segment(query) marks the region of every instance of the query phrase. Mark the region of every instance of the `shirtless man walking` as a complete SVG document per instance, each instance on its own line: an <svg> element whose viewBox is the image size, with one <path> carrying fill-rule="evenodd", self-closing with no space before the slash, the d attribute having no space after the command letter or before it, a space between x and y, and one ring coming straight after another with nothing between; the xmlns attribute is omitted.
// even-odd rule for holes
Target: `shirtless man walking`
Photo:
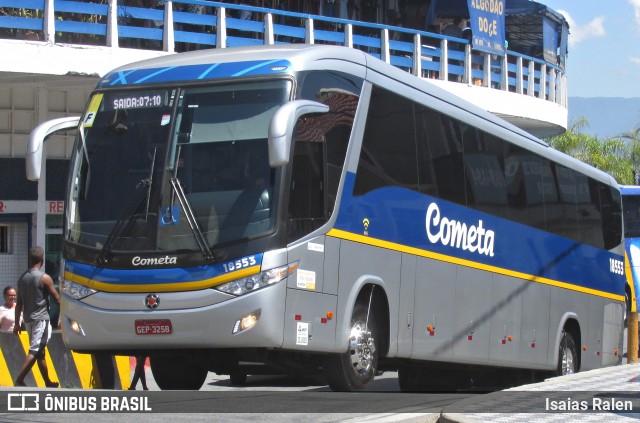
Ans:
<svg viewBox="0 0 640 423"><path fill-rule="evenodd" d="M52 278L41 270L44 263L44 251L42 247L36 246L29 250L29 268L18 280L17 300L15 309L16 319L18 323L21 312L29 337L30 347L14 385L19 386L25 386L24 378L36 362L47 387L58 387L59 383L50 380L45 357L45 348L51 335L50 319L45 295L46 291L59 303L60 297L54 286ZM18 336L21 331L20 325L16 324L13 331Z"/></svg>

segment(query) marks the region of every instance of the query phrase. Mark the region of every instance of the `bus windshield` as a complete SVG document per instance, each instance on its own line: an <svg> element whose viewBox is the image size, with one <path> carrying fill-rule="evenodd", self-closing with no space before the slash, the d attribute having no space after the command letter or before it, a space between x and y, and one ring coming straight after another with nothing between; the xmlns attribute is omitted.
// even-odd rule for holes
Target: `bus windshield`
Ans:
<svg viewBox="0 0 640 423"><path fill-rule="evenodd" d="M162 251L186 252L203 250L200 239L210 248L242 239L258 237L269 233L274 228L277 187L276 169L269 168L267 138L268 125L276 109L289 99L292 85L287 79L210 86L157 88L143 91L109 91L93 94L74 151L69 193L67 240L107 252Z"/></svg>

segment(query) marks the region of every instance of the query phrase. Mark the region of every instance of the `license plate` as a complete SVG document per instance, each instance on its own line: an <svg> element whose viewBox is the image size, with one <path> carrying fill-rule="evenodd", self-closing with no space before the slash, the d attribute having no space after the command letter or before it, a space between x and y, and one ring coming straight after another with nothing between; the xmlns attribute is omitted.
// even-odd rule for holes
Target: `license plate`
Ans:
<svg viewBox="0 0 640 423"><path fill-rule="evenodd" d="M135 333L138 335L167 335L172 333L172 326L170 320L135 320Z"/></svg>

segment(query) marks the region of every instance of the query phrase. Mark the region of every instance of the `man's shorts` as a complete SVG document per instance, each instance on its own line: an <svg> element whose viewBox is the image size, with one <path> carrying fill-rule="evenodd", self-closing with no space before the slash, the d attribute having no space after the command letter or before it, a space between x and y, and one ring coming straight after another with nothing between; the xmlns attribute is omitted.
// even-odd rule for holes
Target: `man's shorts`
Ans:
<svg viewBox="0 0 640 423"><path fill-rule="evenodd" d="M49 320L36 320L29 322L25 322L25 325L30 341L29 353L34 356L37 357L44 353L45 348L51 336L51 328Z"/></svg>

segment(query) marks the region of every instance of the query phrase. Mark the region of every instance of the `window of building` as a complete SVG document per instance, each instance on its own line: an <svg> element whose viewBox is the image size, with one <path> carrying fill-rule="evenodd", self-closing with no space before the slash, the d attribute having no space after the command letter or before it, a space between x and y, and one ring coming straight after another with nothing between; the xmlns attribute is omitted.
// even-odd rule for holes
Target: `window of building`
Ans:
<svg viewBox="0 0 640 423"><path fill-rule="evenodd" d="M9 226L5 225L0 225L0 253L9 253Z"/></svg>

